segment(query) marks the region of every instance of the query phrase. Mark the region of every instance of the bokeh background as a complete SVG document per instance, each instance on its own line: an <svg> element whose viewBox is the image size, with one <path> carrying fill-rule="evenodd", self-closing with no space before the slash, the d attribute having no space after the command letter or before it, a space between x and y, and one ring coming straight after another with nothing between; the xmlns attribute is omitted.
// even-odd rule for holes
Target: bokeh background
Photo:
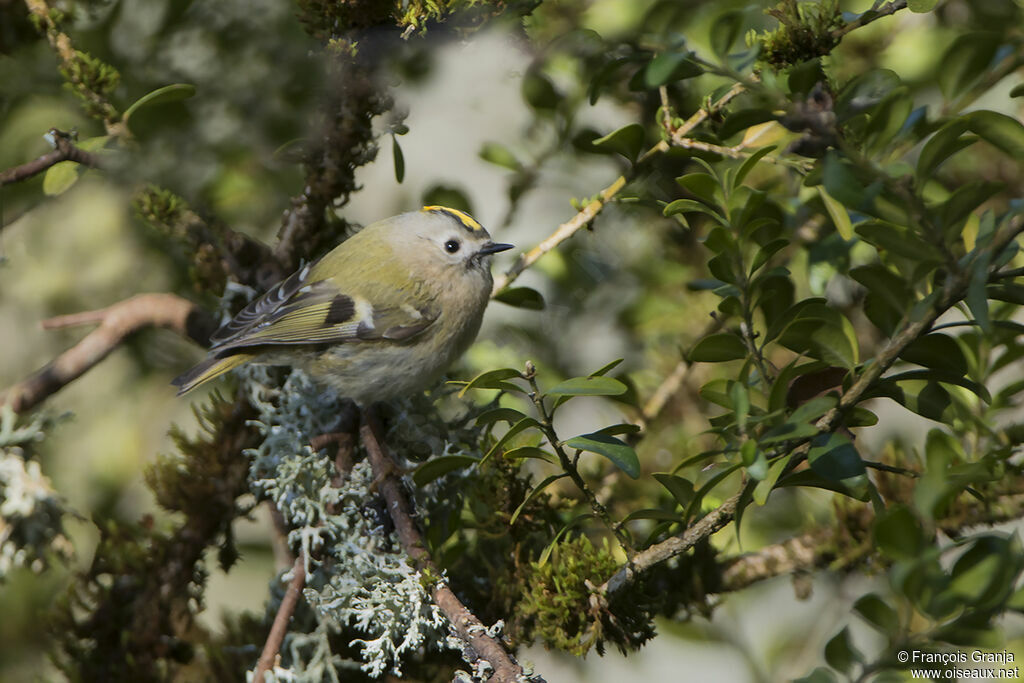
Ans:
<svg viewBox="0 0 1024 683"><path fill-rule="evenodd" d="M179 289L182 258L136 216L130 198L139 178L174 190L202 214L270 243L292 198L302 191L303 175L290 151L314 131L326 66L290 2L226 0L216 3L138 0L75 3L74 40L122 70L122 91L136 96L168 83L195 84L195 97L138 112L129 162L116 162L110 172L86 171L73 187L57 196L44 196L41 179L0 190L0 387L11 385L83 337L83 329L42 331L39 322L51 316L103 307L138 293ZM640 103L613 96L587 104L571 59L557 55L556 40L567 29L596 31L604 38L655 35L658 5L674 5L670 30L697 51L709 49L709 24L727 8L743 9L764 27L774 24L761 7L741 2L598 0L546 4L524 20L510 14L473 31L436 25L402 43L389 36L378 49L396 106L377 121L379 154L355 175L360 187L338 213L356 225L455 196L499 240L530 248L575 212L570 199L591 196L623 171L615 155L582 155L560 138L559 123L524 100L523 77L541 64L554 86L575 101L573 127L608 132L632 120ZM546 296L542 312L492 305L478 342L451 375L464 380L490 367L520 367L529 358L556 376L583 374L621 357L639 396L649 396L708 322L717 301L708 291L683 292L686 282L701 277L705 254L670 218L654 223L625 203L609 207L595 227L548 255L519 280ZM176 397L169 380L202 356L202 349L166 331L145 331L47 402L46 410L63 420L38 447L39 461L61 496L83 518L66 522L77 552L71 568L87 566L98 537L90 519L163 517L141 475L159 454L174 450L167 431L172 423L195 432L190 400ZM676 680L779 681L801 676L822 662L822 649L866 587L885 581L881 574L850 577L825 572L796 580L780 577L724 599L710 620L658 621L660 637L626 659L614 652L578 659L534 646L523 655L550 681ZM35 37L18 3L0 0L0 169L16 165L49 151L43 135L50 127L77 131L80 140L104 133L65 91L49 45ZM965 29L1021 17L1020 2L966 1L943 3L942 14L899 13L851 34L828 59L837 82L872 67L892 69L927 105L941 102L934 84L943 66L938 58ZM69 570L57 566L41 577L26 570L11 572L0 587L0 681L59 677L46 658L45 608L67 582ZM235 525L242 559L227 576L212 568L203 623L216 632L225 614L248 610L261 614L275 570L267 512L263 508ZM707 407L692 390L679 396L670 409L677 426L644 455L665 469L684 451L701 449ZM759 509L746 524L743 544L753 548L828 507L828 494L803 494L799 503ZM880 400L881 425L865 443L869 451L896 437L913 447L932 423ZM585 431L631 417L628 410L608 401L581 401L561 416L566 431ZM977 104L1020 117L1020 99L1007 96L1022 81L1019 71L992 87ZM822 294L835 273L824 259L797 272L808 292ZM531 170L526 180L480 154L493 143L512 151ZM684 113L695 110L715 79L705 75L690 82L676 106ZM1024 621L1008 620L1009 648L1024 658ZM404 162L404 179L398 183L393 150L397 138ZM871 0L842 2L845 12L864 12ZM698 387L711 370L697 365L689 382ZM719 540L722 548L741 548L733 534ZM494 270L507 268L514 256L502 254ZM666 241L672 243L672 261L660 260ZM860 628L855 637L871 641L871 629ZM409 130L396 138L390 134L400 122ZM528 187L513 199L518 181Z"/></svg>

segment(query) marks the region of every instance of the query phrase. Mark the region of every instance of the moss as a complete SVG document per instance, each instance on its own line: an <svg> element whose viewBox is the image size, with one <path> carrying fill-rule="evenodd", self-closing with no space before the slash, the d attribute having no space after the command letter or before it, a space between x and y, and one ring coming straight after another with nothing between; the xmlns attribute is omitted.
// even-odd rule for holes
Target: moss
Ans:
<svg viewBox="0 0 1024 683"><path fill-rule="evenodd" d="M823 0L813 3L794 0L783 0L777 6L765 11L779 21L779 28L760 37L761 59L777 71L830 53L840 39L834 32L843 25L838 0Z"/></svg>

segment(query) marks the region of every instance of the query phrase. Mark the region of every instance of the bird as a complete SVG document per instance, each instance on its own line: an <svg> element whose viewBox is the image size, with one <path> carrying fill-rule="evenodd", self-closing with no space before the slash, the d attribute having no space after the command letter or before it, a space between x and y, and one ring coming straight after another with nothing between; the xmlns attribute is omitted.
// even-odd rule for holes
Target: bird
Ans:
<svg viewBox="0 0 1024 683"><path fill-rule="evenodd" d="M273 286L213 333L208 357L172 381L182 395L248 362L298 367L363 407L429 388L470 345L477 335L492 290L491 257L514 246L493 241L486 229L466 212L443 206L428 206L408 212L370 224L315 261Z"/></svg>

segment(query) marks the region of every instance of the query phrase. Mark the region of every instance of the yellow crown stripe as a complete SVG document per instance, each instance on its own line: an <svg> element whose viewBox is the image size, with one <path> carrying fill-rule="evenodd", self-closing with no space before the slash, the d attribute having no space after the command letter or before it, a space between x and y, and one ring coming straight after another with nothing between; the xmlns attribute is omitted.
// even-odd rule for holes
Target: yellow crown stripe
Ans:
<svg viewBox="0 0 1024 683"><path fill-rule="evenodd" d="M456 209L442 206L425 206L420 210L426 212L434 212L443 213L451 216L457 220L467 229L471 231L483 230L483 226L466 213Z"/></svg>

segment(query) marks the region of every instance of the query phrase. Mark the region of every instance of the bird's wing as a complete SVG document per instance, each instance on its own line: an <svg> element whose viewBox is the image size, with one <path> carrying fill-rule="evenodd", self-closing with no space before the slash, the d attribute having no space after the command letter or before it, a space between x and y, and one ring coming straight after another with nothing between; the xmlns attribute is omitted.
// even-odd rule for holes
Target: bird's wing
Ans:
<svg viewBox="0 0 1024 683"><path fill-rule="evenodd" d="M233 319L213 335L214 351L221 353L251 346L339 343L379 340L403 341L423 332L437 319L439 311L430 303L413 306L406 302L405 293L384 287L372 288L379 293L371 297L352 292L346 293L330 278L316 280L315 264L309 265L272 288L262 297L252 302Z"/></svg>

